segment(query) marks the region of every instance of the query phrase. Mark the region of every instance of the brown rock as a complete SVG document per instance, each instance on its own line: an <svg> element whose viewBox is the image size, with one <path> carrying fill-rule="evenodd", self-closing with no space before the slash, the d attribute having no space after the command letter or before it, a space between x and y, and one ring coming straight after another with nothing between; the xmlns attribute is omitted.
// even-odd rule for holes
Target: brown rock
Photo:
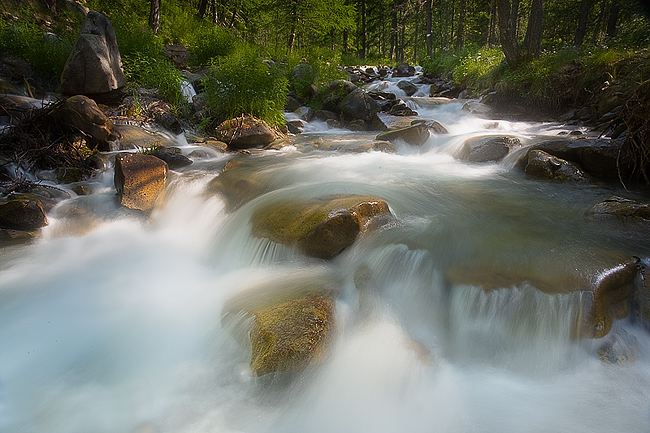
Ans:
<svg viewBox="0 0 650 433"><path fill-rule="evenodd" d="M467 140L464 144L460 154L458 158L471 162L490 162L499 161L505 157L510 151L513 148L519 147L521 144L518 138L514 137L488 137L475 137Z"/></svg>
<svg viewBox="0 0 650 433"><path fill-rule="evenodd" d="M115 170L114 181L119 199L121 205L128 208L148 212L152 210L159 196L162 192L166 183L168 172L168 166L164 161L151 155L130 153L117 155L115 159Z"/></svg>
<svg viewBox="0 0 650 433"><path fill-rule="evenodd" d="M245 115L240 117L225 121L218 126L216 130L217 138L221 141L227 143L230 149L246 149L266 146L273 142L276 137L274 132L264 121L248 115Z"/></svg>
<svg viewBox="0 0 650 433"><path fill-rule="evenodd" d="M109 20L104 16L94 11L90 11L87 15L63 72L61 80L61 89L64 94L71 95L85 94L86 95L107 93L125 87L126 79L122 69L120 54L114 30Z"/></svg>
<svg viewBox="0 0 650 433"><path fill-rule="evenodd" d="M354 195L339 195L308 199L298 199L260 209L253 216L253 234L258 237L267 238L274 242L291 245L295 245L309 256L326 259L333 258L346 248L353 244L368 222L374 217L391 215L387 203L375 197Z"/></svg>
<svg viewBox="0 0 650 433"><path fill-rule="evenodd" d="M555 157L541 150L528 151L528 164L526 165L525 172L528 176L539 179L566 182L588 183L593 181L592 177L573 164L560 158Z"/></svg>
<svg viewBox="0 0 650 433"><path fill-rule="evenodd" d="M46 213L40 200L32 194L12 194L7 199L0 203L0 228L7 229L25 231L34 231L48 225Z"/></svg>
<svg viewBox="0 0 650 433"><path fill-rule="evenodd" d="M632 200L617 196L612 196L602 202L598 203L590 208L585 213L585 218L596 221L603 221L616 222L640 226L644 226L650 229L650 204L645 204Z"/></svg>
<svg viewBox="0 0 650 433"><path fill-rule="evenodd" d="M429 132L426 124L422 122L403 128L389 131L381 133L376 136L376 140L385 141L389 141L393 143L400 140L412 145L420 146L425 143L429 136Z"/></svg>
<svg viewBox="0 0 650 433"><path fill-rule="evenodd" d="M112 121L100 110L94 100L82 95L76 95L67 99L56 114L62 123L78 129L98 142L105 142L113 131L114 126Z"/></svg>

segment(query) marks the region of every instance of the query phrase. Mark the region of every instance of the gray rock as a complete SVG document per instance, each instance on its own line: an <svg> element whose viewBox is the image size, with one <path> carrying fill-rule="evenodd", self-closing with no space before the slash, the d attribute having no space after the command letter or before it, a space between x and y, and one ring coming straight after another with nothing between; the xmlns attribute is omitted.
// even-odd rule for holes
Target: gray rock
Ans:
<svg viewBox="0 0 650 433"><path fill-rule="evenodd" d="M170 169L176 169L184 167L189 165L193 163L192 160L185 156L181 154L181 149L177 147L161 147L156 150L152 155L166 162Z"/></svg>
<svg viewBox="0 0 650 433"><path fill-rule="evenodd" d="M383 141L388 141L392 143L399 141L403 141L409 144L419 146L423 145L429 137L429 132L425 122L420 122L410 126L381 133L376 136L376 140Z"/></svg>
<svg viewBox="0 0 650 433"><path fill-rule="evenodd" d="M519 139L512 137L491 137L475 137L470 139L465 142L458 158L471 162L490 162L499 161L505 157L512 149L521 145Z"/></svg>
<svg viewBox="0 0 650 433"><path fill-rule="evenodd" d="M412 82L405 80L403 80L398 82L397 87L404 91L405 92L407 96L411 96L417 92L417 86L415 86Z"/></svg>
<svg viewBox="0 0 650 433"><path fill-rule="evenodd" d="M343 115L350 119L361 119L371 123L373 115L381 110L379 104L362 90L360 89L356 89L345 97L338 105L337 107Z"/></svg>
<svg viewBox="0 0 650 433"><path fill-rule="evenodd" d="M87 15L64 70L61 80L61 89L64 94L71 95L83 94L88 95L108 93L124 87L126 83L126 79L122 69L120 53L118 47L115 33L109 20L98 12L90 11Z"/></svg>
<svg viewBox="0 0 650 433"><path fill-rule="evenodd" d="M594 180L587 173L583 172L580 168L569 162L560 158L555 157L543 151L537 150L533 150L528 153L528 163L525 169L525 173L529 176L539 179L568 182L589 183Z"/></svg>

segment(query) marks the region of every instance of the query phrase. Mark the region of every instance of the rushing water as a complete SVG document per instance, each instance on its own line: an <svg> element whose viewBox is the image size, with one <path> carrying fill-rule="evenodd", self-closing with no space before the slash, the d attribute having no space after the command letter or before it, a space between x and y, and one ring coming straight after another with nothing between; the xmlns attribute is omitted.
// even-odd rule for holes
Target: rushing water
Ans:
<svg viewBox="0 0 650 433"><path fill-rule="evenodd" d="M374 138L374 134L329 130L313 121L291 147L248 157L251 169L266 185L263 194L231 212L220 198L206 193L206 186L231 155L212 153L172 175L164 203L147 220L115 206L111 171L93 180L94 195L67 200L54 209L42 240L30 245L0 249L0 431L10 433L368 432L515 432L650 432L650 339L647 330L625 320L616 323L612 332L636 338L637 360L613 365L601 362L596 351L603 341L571 338L571 328L583 305L583 293L544 293L528 284L489 291L470 285L449 286L444 273L449 267L465 261L515 266L552 274L560 268L585 270L598 269L599 251L619 251L648 258L650 247L646 239L621 236L583 221L585 209L619 191L614 187L560 185L530 180L513 168L514 158L491 164L469 164L453 158L465 139L481 134L515 134L526 145L561 132L563 125L485 120L461 111L462 102L445 103L416 97L408 100L423 118L439 120L451 134L431 137L421 148L400 144L397 154L344 151ZM223 306L250 287L276 288L292 281L325 281L336 289L336 332L327 360L296 375L280 374L254 378L248 372L250 349L236 340L234 331L220 320ZM298 197L313 197L338 193L370 194L386 199L397 221L368 234L331 262L307 259L295 250L251 237L250 217L261 205ZM197 148L178 138L186 154ZM341 151L318 150L333 144Z"/></svg>

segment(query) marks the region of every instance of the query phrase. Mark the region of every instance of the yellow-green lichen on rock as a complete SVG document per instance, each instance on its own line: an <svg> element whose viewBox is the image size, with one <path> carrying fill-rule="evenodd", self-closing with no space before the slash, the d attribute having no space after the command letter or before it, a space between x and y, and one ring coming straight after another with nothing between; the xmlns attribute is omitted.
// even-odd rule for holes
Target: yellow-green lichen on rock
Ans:
<svg viewBox="0 0 650 433"><path fill-rule="evenodd" d="M328 259L337 255L344 249L352 245L359 234L373 217L390 214L389 207L385 201L376 197L360 195L334 195L316 198L291 200L265 207L257 211L252 217L253 233L256 237L265 238L277 243L297 246L309 256Z"/></svg>
<svg viewBox="0 0 650 433"><path fill-rule="evenodd" d="M252 312L254 318L250 336L252 348L250 366L252 373L258 376L279 371L298 372L310 365L320 362L324 358L326 346L333 322L333 301L328 297L321 294L309 294L309 295L270 306L264 307Z"/></svg>

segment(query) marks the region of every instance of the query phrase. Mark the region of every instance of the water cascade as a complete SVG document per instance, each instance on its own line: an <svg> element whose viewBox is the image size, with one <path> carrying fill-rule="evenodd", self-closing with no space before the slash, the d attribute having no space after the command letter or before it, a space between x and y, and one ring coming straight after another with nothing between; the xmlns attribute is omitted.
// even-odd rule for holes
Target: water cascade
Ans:
<svg viewBox="0 0 650 433"><path fill-rule="evenodd" d="M484 135L514 135L524 147L567 130L567 125L486 119L462 110L464 103L417 96L401 96L423 119L439 121L450 133L431 136L420 148L397 142L397 153L354 152L360 145L374 141L375 133L327 129L326 124L313 120L289 147L248 155L246 165L263 187L233 209L207 187L233 154L209 153L171 174L164 202L148 218L116 206L111 170L92 180L94 194L64 200L51 212L50 223L37 243L0 248L0 431L18 433L97 433L416 432L508 433L535 432L650 432L650 334L630 319L616 321L606 338L581 338L575 329L593 300L590 293L557 286L540 288L532 278L488 286L489 269L504 269L554 282L553 275L577 274L594 281L610 256L620 253L650 257L648 240L620 235L584 221L583 214L592 205L616 193L616 186L589 186L535 181L514 168L514 155L498 163L468 163L455 158L466 139ZM289 281L324 281L334 289L336 327L325 360L298 373L279 373L256 377L249 371L250 347L222 317L224 307L252 288L271 290ZM363 194L386 200L395 219L365 234L333 260L311 259L296 249L252 236L251 217L266 204L331 194ZM636 359L610 365L599 358L598 348L611 337L631 339ZM177 137L185 155L198 148ZM381 84L392 91L396 79Z"/></svg>

